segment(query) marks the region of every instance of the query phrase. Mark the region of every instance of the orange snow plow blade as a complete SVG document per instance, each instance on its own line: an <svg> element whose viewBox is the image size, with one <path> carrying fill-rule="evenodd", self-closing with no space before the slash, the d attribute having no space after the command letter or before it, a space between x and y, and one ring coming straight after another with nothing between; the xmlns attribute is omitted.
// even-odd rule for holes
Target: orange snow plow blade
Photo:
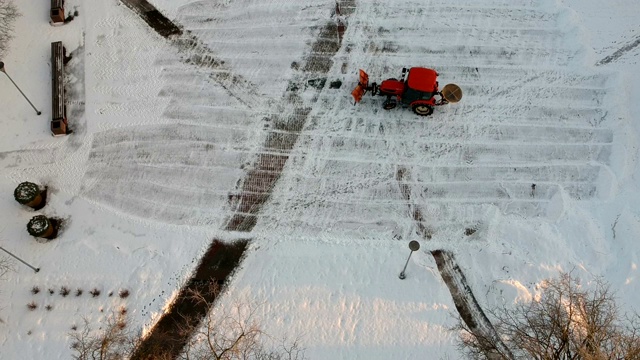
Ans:
<svg viewBox="0 0 640 360"><path fill-rule="evenodd" d="M358 84L355 88L351 93L356 103L359 103L366 92L367 91L368 83L369 78L367 73L364 70L360 69L359 72L359 80Z"/></svg>

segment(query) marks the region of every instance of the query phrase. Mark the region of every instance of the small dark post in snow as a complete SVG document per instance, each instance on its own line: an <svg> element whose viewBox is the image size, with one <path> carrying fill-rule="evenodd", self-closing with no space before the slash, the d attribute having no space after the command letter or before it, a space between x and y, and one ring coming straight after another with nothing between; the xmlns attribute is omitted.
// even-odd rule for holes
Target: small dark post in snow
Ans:
<svg viewBox="0 0 640 360"><path fill-rule="evenodd" d="M4 63L0 61L0 71L2 71L9 79L22 95L36 112L37 115L40 115L41 113L32 103L7 73L4 67Z"/></svg>
<svg viewBox="0 0 640 360"><path fill-rule="evenodd" d="M24 264L36 272L36 273L40 271L40 268L36 268L26 262L4 248L0 247L0 250L2 250L8 254Z"/></svg>
<svg viewBox="0 0 640 360"><path fill-rule="evenodd" d="M420 246L419 242L414 240L409 243L409 247L411 251L409 256L402 271L399 276L400 279L405 279L405 271L407 267L409 261L413 252L419 250Z"/></svg>

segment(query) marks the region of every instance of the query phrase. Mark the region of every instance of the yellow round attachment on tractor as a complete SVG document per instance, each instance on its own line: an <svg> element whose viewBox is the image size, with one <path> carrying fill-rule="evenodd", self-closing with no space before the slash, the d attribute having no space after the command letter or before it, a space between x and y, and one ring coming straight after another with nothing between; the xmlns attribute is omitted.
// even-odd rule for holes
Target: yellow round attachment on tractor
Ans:
<svg viewBox="0 0 640 360"><path fill-rule="evenodd" d="M460 101L462 97L463 94L461 89L458 85L452 84L448 84L446 85L445 85L441 92L442 95L445 100L451 103L456 103Z"/></svg>

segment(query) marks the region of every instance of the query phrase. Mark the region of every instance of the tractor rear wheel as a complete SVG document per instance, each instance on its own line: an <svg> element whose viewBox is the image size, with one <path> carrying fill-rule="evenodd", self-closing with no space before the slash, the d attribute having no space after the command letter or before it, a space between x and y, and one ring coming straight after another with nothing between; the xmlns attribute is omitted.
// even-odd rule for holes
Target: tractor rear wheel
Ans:
<svg viewBox="0 0 640 360"><path fill-rule="evenodd" d="M417 104L419 105L414 105L412 109L413 109L414 113L420 116L428 116L432 114L434 110L432 106L427 105L423 104Z"/></svg>
<svg viewBox="0 0 640 360"><path fill-rule="evenodd" d="M389 110L393 109L397 106L397 102L396 99L392 98L389 98L383 102L383 107L385 110Z"/></svg>

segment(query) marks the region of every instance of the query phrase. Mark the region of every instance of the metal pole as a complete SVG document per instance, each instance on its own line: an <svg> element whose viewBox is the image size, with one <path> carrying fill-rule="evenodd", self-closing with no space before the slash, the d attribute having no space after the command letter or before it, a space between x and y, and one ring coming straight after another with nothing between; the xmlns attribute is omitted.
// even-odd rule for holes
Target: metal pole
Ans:
<svg viewBox="0 0 640 360"><path fill-rule="evenodd" d="M2 71L10 80L13 84L27 101L35 111L36 111L37 115L41 115L41 113L32 103L17 85L12 79L9 75L4 68L4 63L2 62L0 62L0 71Z"/></svg>
<svg viewBox="0 0 640 360"><path fill-rule="evenodd" d="M411 251L409 256L402 271L399 276L400 279L405 279L405 271L409 262L411 256L413 252L414 251Z"/></svg>
<svg viewBox="0 0 640 360"><path fill-rule="evenodd" d="M40 271L40 268L36 268L32 266L12 253L5 249L1 247L0 246L0 250L2 250L6 252L8 254L24 264L36 272L36 273Z"/></svg>
<svg viewBox="0 0 640 360"><path fill-rule="evenodd" d="M399 278L403 280L406 276L405 277L405 272L410 259L413 252L419 250L420 246L419 242L414 240L409 243L409 247L411 251L409 256L402 271L399 275Z"/></svg>

